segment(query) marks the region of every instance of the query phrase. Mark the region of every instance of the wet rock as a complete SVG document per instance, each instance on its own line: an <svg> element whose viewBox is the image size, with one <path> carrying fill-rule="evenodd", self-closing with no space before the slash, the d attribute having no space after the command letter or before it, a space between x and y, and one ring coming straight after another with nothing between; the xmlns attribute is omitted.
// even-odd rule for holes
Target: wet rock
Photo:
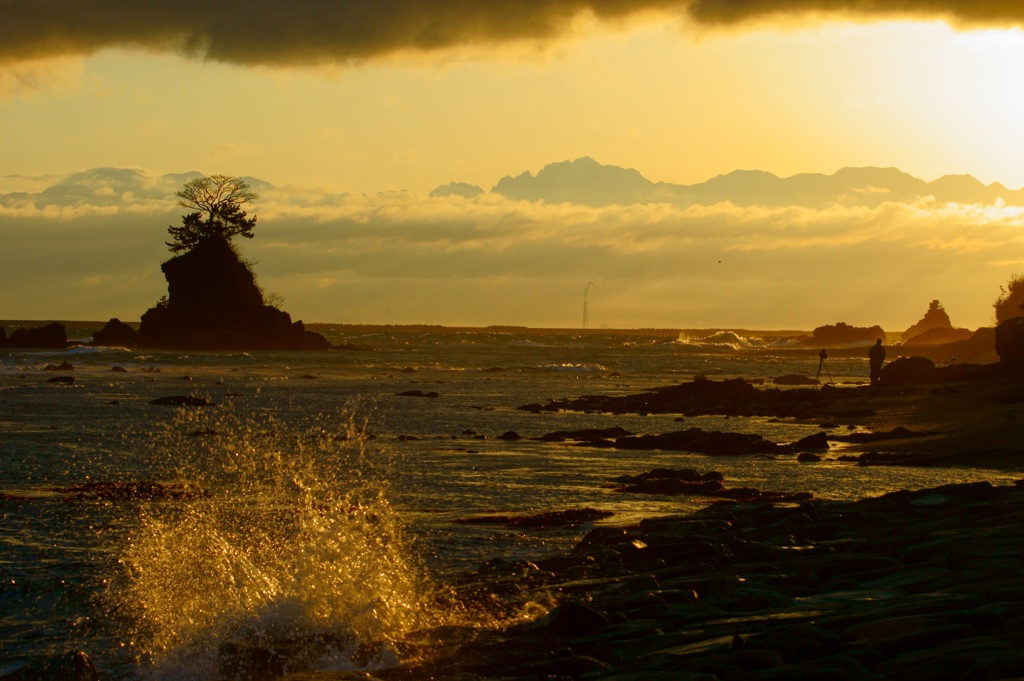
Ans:
<svg viewBox="0 0 1024 681"><path fill-rule="evenodd" d="M760 453L774 453L778 451L778 445L766 440L760 435L743 433L707 431L697 428L691 428L684 431L679 431L657 435L644 435L623 437L615 440L615 447L621 449L687 451L719 455L738 455Z"/></svg>
<svg viewBox="0 0 1024 681"><path fill-rule="evenodd" d="M514 527L541 529L548 527L556 527L575 526L583 523L610 517L614 515L612 512L589 508L582 508L548 512L526 516L502 515L479 516L457 519L453 522L465 524L499 524Z"/></svg>
<svg viewBox="0 0 1024 681"><path fill-rule="evenodd" d="M825 450L829 449L828 435L823 432L817 432L790 444L789 448L794 451Z"/></svg>
<svg viewBox="0 0 1024 681"><path fill-rule="evenodd" d="M396 396L421 397L428 398L438 398L439 396L438 392L430 391L427 392L417 389L396 393Z"/></svg>
<svg viewBox="0 0 1024 681"><path fill-rule="evenodd" d="M98 681L100 677L93 663L86 653L80 650L76 650L53 658L41 666L37 667L29 665L0 677L0 681Z"/></svg>
<svg viewBox="0 0 1024 681"><path fill-rule="evenodd" d="M854 443L869 443L888 440L922 437L930 433L923 433L910 430L904 427L896 427L889 431L879 432L858 432L841 435L832 435L828 438L836 441Z"/></svg>
<svg viewBox="0 0 1024 681"><path fill-rule="evenodd" d="M115 365L116 366L111 367L111 371L113 372L120 373L127 373L127 369L123 367Z"/></svg>
<svg viewBox="0 0 1024 681"><path fill-rule="evenodd" d="M509 430L503 433L504 434L499 435L497 439L509 441L513 441L523 439L517 432Z"/></svg>
<svg viewBox="0 0 1024 681"><path fill-rule="evenodd" d="M70 385L75 383L75 380L73 376L55 376L46 380L47 383L64 384Z"/></svg>
<svg viewBox="0 0 1024 681"><path fill-rule="evenodd" d="M801 452L797 457L797 461L806 463L815 462L819 462L823 459L819 455L809 452Z"/></svg>
<svg viewBox="0 0 1024 681"><path fill-rule="evenodd" d="M620 427L611 427L600 429L585 429L569 431L556 431L543 435L539 439L543 441L556 441L556 442L568 440L581 441L590 441L608 439L615 439L631 435L633 434Z"/></svg>
<svg viewBox="0 0 1024 681"><path fill-rule="evenodd" d="M216 406L214 403L202 397L191 395L175 395L157 398L148 402L148 404L160 406L186 406L195 407Z"/></svg>
<svg viewBox="0 0 1024 681"><path fill-rule="evenodd" d="M724 489L721 481L713 480L694 482L685 481L677 478L658 478L616 488L618 492L638 494L675 495L687 494L692 495L705 495L717 493Z"/></svg>
<svg viewBox="0 0 1024 681"><path fill-rule="evenodd" d="M44 371L74 371L74 367L69 361L65 361L58 365L52 364L48 364L44 367Z"/></svg>
<svg viewBox="0 0 1024 681"><path fill-rule="evenodd" d="M714 471L701 473L693 469L672 469L658 468L635 476L621 476L614 478L613 482L628 484L638 484L649 480L662 479L676 479L688 482L721 481L725 478L720 472Z"/></svg>

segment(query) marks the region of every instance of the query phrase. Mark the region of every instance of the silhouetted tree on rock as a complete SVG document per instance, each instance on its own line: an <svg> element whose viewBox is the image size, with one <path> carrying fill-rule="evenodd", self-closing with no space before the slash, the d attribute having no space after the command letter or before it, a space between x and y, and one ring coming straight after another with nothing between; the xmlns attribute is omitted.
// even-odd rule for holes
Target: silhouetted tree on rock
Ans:
<svg viewBox="0 0 1024 681"><path fill-rule="evenodd" d="M258 194L241 178L218 175L195 178L187 182L176 194L182 207L195 209L192 213L182 216L182 226L168 226L173 241L166 243L173 253L191 250L203 240L217 238L228 240L237 235L247 238L252 238L257 217L248 218L242 206L258 199Z"/></svg>
<svg viewBox="0 0 1024 681"><path fill-rule="evenodd" d="M267 303L250 267L239 255L230 241L236 234L251 239L256 217L249 218L240 206L258 197L242 179L219 175L190 180L178 194L182 207L198 209L184 216L182 226L167 228L174 240L166 245L177 255L160 265L168 284L168 294L142 316L138 333L140 347L180 349L270 349L277 350L326 349L330 344L320 335L306 330L300 320L292 324L289 314Z"/></svg>

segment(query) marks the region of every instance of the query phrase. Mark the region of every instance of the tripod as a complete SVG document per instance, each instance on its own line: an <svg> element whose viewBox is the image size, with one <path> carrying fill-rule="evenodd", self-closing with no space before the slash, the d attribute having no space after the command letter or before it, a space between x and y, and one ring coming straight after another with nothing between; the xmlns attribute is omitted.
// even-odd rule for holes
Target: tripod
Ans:
<svg viewBox="0 0 1024 681"><path fill-rule="evenodd" d="M826 364L827 353L823 348L819 354L819 364L815 380L819 383L822 370L824 370L829 380L829 384L834 385L834 381Z"/></svg>

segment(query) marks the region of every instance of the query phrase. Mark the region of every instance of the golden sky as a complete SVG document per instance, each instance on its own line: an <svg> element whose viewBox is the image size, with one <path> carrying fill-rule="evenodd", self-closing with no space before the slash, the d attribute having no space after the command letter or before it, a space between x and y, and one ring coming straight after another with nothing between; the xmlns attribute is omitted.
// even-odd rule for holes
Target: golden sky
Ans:
<svg viewBox="0 0 1024 681"><path fill-rule="evenodd" d="M817 209L814 215L707 207L723 225L753 225L742 241L711 228L693 249L693 213L656 214L652 206L592 212L496 200L429 202L429 190L455 180L492 188L500 178L583 156L637 170L652 181L694 184L736 169L762 169L783 177L805 172L830 174L846 166L896 167L926 181L963 172L1014 189L1024 186L1024 11L1000 3L936 2L837 2L564 0L552 2L266 2L166 2L0 0L0 195L41 191L77 171L100 167L135 168L150 178L191 171L251 176L276 185L261 207L257 238L243 247L258 253L260 282L285 296L285 309L310 321L574 326L586 281L593 281L590 319L613 326L812 326L839 321L904 328L918 319L932 298L942 299L957 325L988 324L999 285L1022 267L1018 211L1003 207L899 206L867 215ZM168 205L140 207L132 194L111 203L107 185L95 187L101 200L18 212L0 202L0 233L22 250L0 256L0 317L136 318L163 292L159 264ZM46 229L82 234L114 214L155 239L155 248L126 252L55 255L42 241ZM616 268L624 234L632 234L634 251L678 252L680 260L729 253L772 253L728 273L702 270L697 258L685 274L631 252L629 272ZM286 221L299 215L331 232L336 258L299 259L311 236ZM69 261L66 277L81 289L59 302L45 295L46 256ZM782 219L824 230L814 251L779 226ZM540 271L531 245L575 263ZM452 229L422 249L412 223ZM468 234L512 223L525 226L510 235ZM351 224L377 226L376 237L349 238ZM373 267L351 261L360 247ZM334 197L313 208L313 197Z"/></svg>

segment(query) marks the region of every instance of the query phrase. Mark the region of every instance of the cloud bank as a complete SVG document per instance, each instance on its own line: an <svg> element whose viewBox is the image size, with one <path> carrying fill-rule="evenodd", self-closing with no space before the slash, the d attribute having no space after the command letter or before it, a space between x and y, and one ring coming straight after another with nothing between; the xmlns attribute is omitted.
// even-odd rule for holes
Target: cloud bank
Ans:
<svg viewBox="0 0 1024 681"><path fill-rule="evenodd" d="M255 211L259 216L255 240L240 243L265 289L281 294L290 313L307 321L358 323L426 323L456 325L516 324L557 327L578 327L586 284L591 324L615 327L684 327L809 328L839 321L902 330L918 319L931 299L941 300L957 325L976 327L992 322L991 306L1011 274L1023 270L1024 224L1024 206L940 203L931 198L874 205L788 206L739 205L729 202L681 207L660 203L603 206L511 200L494 194L430 198L398 193L371 196L334 194L264 185ZM167 290L158 263L168 258L166 229L182 212L172 195L187 175L152 176L138 171L103 169L74 175L41 192L0 195L0 318L136 319Z"/></svg>
<svg viewBox="0 0 1024 681"><path fill-rule="evenodd" d="M463 47L489 47L520 41L547 41L565 35L579 18L592 16L606 25L653 13L699 25L736 25L768 18L827 15L864 19L897 18L944 19L952 23L1015 26L1024 25L1024 7L1018 3L976 2L969 0L673 0L547 0L543 2L475 0L456 2L446 0L222 0L214 3L187 0L0 0L0 64L60 56L88 55L107 48L127 48L179 54L238 65L304 66L356 62L402 52L428 52Z"/></svg>

